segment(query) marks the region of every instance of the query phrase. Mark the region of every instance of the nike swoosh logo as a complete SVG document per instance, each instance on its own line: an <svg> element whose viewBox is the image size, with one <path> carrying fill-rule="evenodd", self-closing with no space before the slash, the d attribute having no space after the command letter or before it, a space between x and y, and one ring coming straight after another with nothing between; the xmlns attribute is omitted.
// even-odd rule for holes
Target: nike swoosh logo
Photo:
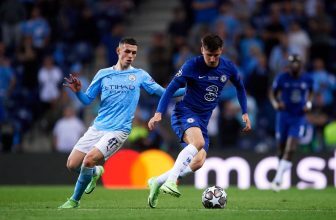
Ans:
<svg viewBox="0 0 336 220"><path fill-rule="evenodd" d="M200 76L197 78L201 79L207 76Z"/></svg>

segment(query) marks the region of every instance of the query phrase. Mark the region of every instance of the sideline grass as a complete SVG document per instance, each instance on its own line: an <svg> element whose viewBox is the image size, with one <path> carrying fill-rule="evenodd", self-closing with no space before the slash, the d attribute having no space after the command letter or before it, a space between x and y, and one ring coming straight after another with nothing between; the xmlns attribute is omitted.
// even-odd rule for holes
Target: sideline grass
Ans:
<svg viewBox="0 0 336 220"><path fill-rule="evenodd" d="M185 220L189 219L198 220L204 219L211 220L219 219L223 220L230 219L244 220L283 219L301 219L305 220L330 219L336 219L336 192L335 188L328 188L324 190L302 190L292 189L275 193L271 191L261 191L254 188L247 190L239 190L235 188L230 188L225 191L228 193L228 206L223 210L212 210L204 209L201 203L202 190L197 190L193 187L181 186L180 190L182 194L181 198L174 198L167 195L160 195L159 203L157 209L152 209L147 206L147 190L109 190L99 187L90 195L84 195L79 208L70 210L58 210L57 207L63 203L72 193L73 186L0 186L0 220L33 220L74 219L89 220L124 219L131 220L135 219L172 220Z"/></svg>

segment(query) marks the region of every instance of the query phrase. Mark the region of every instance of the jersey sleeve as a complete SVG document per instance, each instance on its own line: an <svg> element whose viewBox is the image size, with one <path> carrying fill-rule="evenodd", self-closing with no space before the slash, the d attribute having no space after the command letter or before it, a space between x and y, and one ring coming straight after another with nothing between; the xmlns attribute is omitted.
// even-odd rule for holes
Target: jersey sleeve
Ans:
<svg viewBox="0 0 336 220"><path fill-rule="evenodd" d="M178 89L185 86L187 81L188 75L190 71L190 66L186 64L184 64L180 70L176 73L173 79L168 86L166 90L162 96L160 100L158 105L157 112L164 113L165 113L166 110L168 106L169 102L171 98Z"/></svg>
<svg viewBox="0 0 336 220"><path fill-rule="evenodd" d="M81 91L76 93L77 98L85 105L87 105L91 103L98 95L101 91L101 78L99 77L100 71L98 71L96 75L87 89L85 93L84 93Z"/></svg>
<svg viewBox="0 0 336 220"><path fill-rule="evenodd" d="M242 80L239 74L237 69L233 63L231 63L231 73L230 80L235 87L237 92L237 96L239 103L241 107L242 113L243 114L247 113L247 101L245 88Z"/></svg>
<svg viewBox="0 0 336 220"><path fill-rule="evenodd" d="M145 91L152 95L153 94L155 94L161 96L163 93L164 92L164 88L155 82L154 80L146 71L142 70L142 74L143 80L141 85L144 90L145 88Z"/></svg>
<svg viewBox="0 0 336 220"><path fill-rule="evenodd" d="M101 82L102 78L98 78L96 79L95 80L96 76L92 81L88 88L87 89L85 93L85 95L87 95L90 99L94 99L98 96L101 91ZM99 73L98 71L97 76Z"/></svg>

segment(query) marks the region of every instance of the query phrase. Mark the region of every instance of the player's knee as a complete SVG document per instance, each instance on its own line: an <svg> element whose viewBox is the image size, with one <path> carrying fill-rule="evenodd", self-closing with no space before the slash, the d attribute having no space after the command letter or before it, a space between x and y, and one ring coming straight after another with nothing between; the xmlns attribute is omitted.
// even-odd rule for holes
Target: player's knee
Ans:
<svg viewBox="0 0 336 220"><path fill-rule="evenodd" d="M204 147L205 143L204 139L199 139L194 142L194 146L199 150L200 150Z"/></svg>
<svg viewBox="0 0 336 220"><path fill-rule="evenodd" d="M66 166L68 170L72 172L76 172L79 167L75 161L69 160L68 159Z"/></svg>
<svg viewBox="0 0 336 220"><path fill-rule="evenodd" d="M92 167L96 165L95 155L94 154L90 154L90 153L86 155L83 161L83 165L86 167Z"/></svg>

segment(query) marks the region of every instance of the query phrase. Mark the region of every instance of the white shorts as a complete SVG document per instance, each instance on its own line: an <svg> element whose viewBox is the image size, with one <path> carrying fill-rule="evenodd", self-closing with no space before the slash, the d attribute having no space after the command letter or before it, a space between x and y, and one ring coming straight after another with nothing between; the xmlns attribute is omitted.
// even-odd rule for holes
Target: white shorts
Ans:
<svg viewBox="0 0 336 220"><path fill-rule="evenodd" d="M127 133L123 131L100 131L93 127L89 127L89 128L85 134L81 137L75 145L74 148L75 149L79 151L87 154L89 151L95 147L101 151L104 156L105 160L106 160L120 149L128 137L128 133Z"/></svg>

